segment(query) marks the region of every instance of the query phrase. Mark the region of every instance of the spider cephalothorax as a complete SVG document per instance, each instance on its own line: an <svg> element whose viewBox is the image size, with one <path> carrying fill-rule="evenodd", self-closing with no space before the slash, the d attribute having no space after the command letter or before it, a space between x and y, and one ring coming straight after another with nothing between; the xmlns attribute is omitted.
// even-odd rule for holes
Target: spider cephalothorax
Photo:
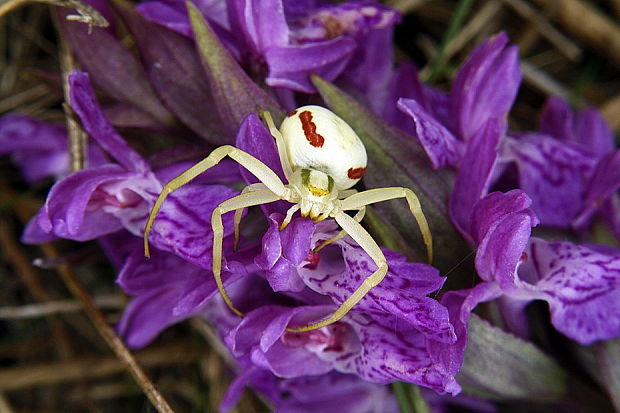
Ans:
<svg viewBox="0 0 620 413"><path fill-rule="evenodd" d="M186 184L203 172L220 162L225 156L229 156L255 175L262 182L247 186L240 195L223 202L214 210L211 221L214 235L213 248L213 272L218 288L229 308L240 316L244 315L235 308L224 288L221 278L221 266L223 233L222 214L235 210L235 247L239 236L238 228L244 208L282 200L292 203L282 224L281 230L290 222L294 213L299 210L302 216L318 221L331 217L343 228L339 234L316 248L315 253L326 245L348 234L366 251L378 267L331 316L326 319L304 327L287 330L296 332L307 331L320 328L340 320L376 285L382 281L387 272L388 266L384 255L375 241L359 223L364 216L366 205L396 198L405 198L420 228L428 253L428 261L432 262L432 240L429 228L417 197L410 189L398 187L373 189L360 192L350 188L361 179L366 169L367 155L362 142L349 125L331 111L320 106L304 106L288 114L278 131L268 111L262 114L276 142L280 160L288 184L284 184L274 171L253 156L235 147L227 145L217 148L206 158L165 185L152 210L145 229L144 239L145 255L149 257L148 236L156 216L168 194ZM349 210L359 211L352 217L343 212Z"/></svg>

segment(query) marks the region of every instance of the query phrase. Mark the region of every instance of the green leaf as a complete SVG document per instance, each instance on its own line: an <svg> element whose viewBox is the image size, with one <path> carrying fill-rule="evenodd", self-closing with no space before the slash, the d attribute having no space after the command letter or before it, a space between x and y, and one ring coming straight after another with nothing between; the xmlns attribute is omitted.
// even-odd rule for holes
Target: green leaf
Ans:
<svg viewBox="0 0 620 413"><path fill-rule="evenodd" d="M567 373L552 359L532 344L507 333L472 314L468 325L469 331L469 342L465 354L465 359L462 369L457 378L466 392L492 399L534 402L557 402L564 398L567 392Z"/></svg>
<svg viewBox="0 0 620 413"><path fill-rule="evenodd" d="M620 411L620 339L616 339L604 342L597 345L597 358L602 374L604 378L603 383L617 411Z"/></svg>
<svg viewBox="0 0 620 413"><path fill-rule="evenodd" d="M249 78L222 43L194 4L188 1L186 4L197 44L198 51L209 82L212 93L216 103L215 107L225 126L229 128L235 135L245 116L256 111L257 107L270 111L277 125L283 119L284 113L275 100Z"/></svg>
<svg viewBox="0 0 620 413"><path fill-rule="evenodd" d="M333 85L314 75L312 81L332 111L344 119L356 132L365 144L368 154L368 167L363 181L367 188L376 188L390 186L411 188L418 196L432 232L435 258L432 264L444 272L454 270L463 258L469 255L469 248L452 224L448 214L448 199L452 189L454 174L446 170L433 170L422 148L414 138L388 124L363 107L351 97ZM374 205L383 217L399 230L405 240L410 244L417 256L423 262L426 253L419 230L405 201L397 200Z"/></svg>

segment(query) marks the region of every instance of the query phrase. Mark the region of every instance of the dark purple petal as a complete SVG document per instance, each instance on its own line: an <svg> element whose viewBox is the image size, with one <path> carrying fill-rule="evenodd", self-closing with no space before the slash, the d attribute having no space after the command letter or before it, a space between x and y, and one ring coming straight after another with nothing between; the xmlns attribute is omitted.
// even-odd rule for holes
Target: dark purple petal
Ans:
<svg viewBox="0 0 620 413"><path fill-rule="evenodd" d="M48 177L62 177L68 173L69 165L69 156L67 150L67 142L66 131L64 127L41 122L29 117L18 115L9 115L0 119L0 155L11 154L12 161L17 165L28 182L35 183Z"/></svg>
<svg viewBox="0 0 620 413"><path fill-rule="evenodd" d="M435 169L450 166L455 166L461 158L464 150L463 146L450 131L425 110L421 104L413 99L400 98L397 105L400 110L408 115L414 123L414 135L418 138Z"/></svg>
<svg viewBox="0 0 620 413"><path fill-rule="evenodd" d="M612 339L620 336L620 252L603 253L589 247L565 242L547 242L533 238L530 248L530 255L539 280L536 286L539 292L545 293L546 297L540 297L549 303L552 323L562 333L584 345L588 345L596 341Z"/></svg>
<svg viewBox="0 0 620 413"><path fill-rule="evenodd" d="M541 113L538 126L541 133L554 137L560 140L576 143L573 129L574 127L574 115L567 101L559 97L552 96L547 101Z"/></svg>
<svg viewBox="0 0 620 413"><path fill-rule="evenodd" d="M119 276L117 282L127 294L135 296L125 311L117 328L131 347L141 347L149 343L158 334L167 327L182 320L201 313L211 298L219 294L212 273L189 263L175 255L154 250L149 258L144 258L142 244L140 242L129 256ZM222 276L226 287L244 274L233 274L226 272Z"/></svg>
<svg viewBox="0 0 620 413"><path fill-rule="evenodd" d="M475 261L477 273L484 281L496 281L504 291L513 292L519 282L516 274L517 268L521 261L527 257L524 253L531 231L531 227L537 224L536 219L529 208L524 208L528 201L518 191L512 191L507 194L492 193L478 203L473 213L472 226L472 232L482 238L479 243Z"/></svg>
<svg viewBox="0 0 620 413"><path fill-rule="evenodd" d="M317 412L328 413L357 412L368 412L395 413L399 412L395 397L391 394L386 386L376 385L360 379L354 375L331 372L327 374L316 376L306 376L285 380L281 384L281 389L291 395L290 399L284 399L277 403L278 411L289 413L313 413Z"/></svg>
<svg viewBox="0 0 620 413"><path fill-rule="evenodd" d="M394 62L393 55L393 27L372 30L358 42L358 46L347 67L340 78L340 82L352 86L363 95L370 106L377 114L383 110L383 104L392 75Z"/></svg>
<svg viewBox="0 0 620 413"><path fill-rule="evenodd" d="M35 183L45 178L52 177L59 179L69 174L69 157L67 147L67 136L65 127L40 121L26 116L11 114L0 119L0 154L11 154L12 160L20 169L29 183ZM90 167L100 166L106 162L105 156L95 145L88 145L88 163Z"/></svg>
<svg viewBox="0 0 620 413"><path fill-rule="evenodd" d="M584 206L584 199L588 186L588 181L595 167L595 159L585 151L576 146L558 141L548 136L532 133L522 136L517 140L506 140L507 148L518 169L519 179L519 187L525 191L532 200L532 207L540 219L541 224L558 227L568 227Z"/></svg>
<svg viewBox="0 0 620 413"><path fill-rule="evenodd" d="M480 128L471 139L469 143L457 174L449 205L451 218L454 224L465 238L470 237L469 230L470 221L475 204L488 193L492 172L498 156L497 148L505 130L504 121L493 118Z"/></svg>
<svg viewBox="0 0 620 413"><path fill-rule="evenodd" d="M598 156L602 156L614 150L615 146L615 137L608 123L596 109L590 107L578 112L576 122L575 131L582 146L588 149Z"/></svg>
<svg viewBox="0 0 620 413"><path fill-rule="evenodd" d="M236 140L236 147L245 151L252 155L261 161L279 176L283 183L288 183L282 169L278 152L274 137L272 136L267 128L255 114L249 114L241 125ZM241 173L245 181L249 184L260 182L257 178L241 166Z"/></svg>
<svg viewBox="0 0 620 413"><path fill-rule="evenodd" d="M140 244L136 244L134 249L127 258L122 268L116 281L125 293L133 296L146 294L161 287L172 285L183 281L193 272L205 272L205 271L172 254L167 253L155 250L150 258L146 258Z"/></svg>
<svg viewBox="0 0 620 413"><path fill-rule="evenodd" d="M186 125L199 136L208 142L219 145L227 143L231 143L234 135L222 132L227 130L214 109L216 101L206 82L205 73L195 49L194 42L157 24L147 21L131 7L119 6L120 11L134 37L144 63L146 71L152 84L160 98L168 108Z"/></svg>
<svg viewBox="0 0 620 413"><path fill-rule="evenodd" d="M172 311L178 300L180 294L178 290L180 283L178 285L170 284L158 288L148 292L133 299L126 308L120 321L117 327L119 333L130 347L135 348L139 348L144 346L151 342L157 335L167 327L180 321L187 317L181 316L175 316Z"/></svg>
<svg viewBox="0 0 620 413"><path fill-rule="evenodd" d="M518 59L518 51L515 46L507 47L508 39L506 33L500 33L479 46L470 56L467 62L461 67L452 87L453 109L453 115L456 119L456 129L463 140L469 140L490 118L505 119L516 96L521 80L521 76Z"/></svg>
<svg viewBox="0 0 620 413"><path fill-rule="evenodd" d="M73 109L80 117L83 126L86 131L103 149L128 170L139 172L146 172L150 170L149 166L143 158L127 144L125 140L118 134L102 112L90 83L89 74L82 72L74 71L69 75L70 95L70 102Z"/></svg>
<svg viewBox="0 0 620 413"><path fill-rule="evenodd" d="M269 219L269 228L263 237L262 244L263 248L261 253L254 259L258 267L266 271L267 280L275 291L284 291L299 292L305 288L304 282L296 272L296 267L305 260L310 252L311 237L314 231L314 223L307 219L295 219L281 232L279 228L283 217L279 215L271 215Z"/></svg>
<svg viewBox="0 0 620 413"><path fill-rule="evenodd" d="M523 212L529 215L533 223L537 224L537 219L535 215L529 208L532 202L525 192L518 190L513 190L506 193L495 192L488 195L479 201L476 205L471 218L471 228L470 233L475 243L480 244L484 238L499 221L509 214Z"/></svg>
<svg viewBox="0 0 620 413"><path fill-rule="evenodd" d="M164 125L172 122L172 114L161 104L147 78L144 69L138 60L122 42L114 36L112 32L102 28L93 28L81 23L68 21L65 17L73 12L65 8L57 8L58 22L73 51L86 71L92 75L94 83L103 89L109 95L121 101L131 103L145 112Z"/></svg>
<svg viewBox="0 0 620 413"><path fill-rule="evenodd" d="M269 67L269 73L266 79L267 84L273 87L280 87L289 88L301 92L312 93L316 91L309 78L310 74L315 74L327 80L333 80L342 73L352 55L356 45L354 41L348 38L339 38L318 43L290 46L271 47L265 51L265 59Z"/></svg>
<svg viewBox="0 0 620 413"><path fill-rule="evenodd" d="M385 95L381 105L381 110L376 112L380 114L384 120L410 134L414 134L415 130L411 121L410 117L397 108L397 101L401 98L413 99L421 103L426 109L425 98L417 69L413 64L404 61L392 75Z"/></svg>
<svg viewBox="0 0 620 413"><path fill-rule="evenodd" d="M246 117L241 126L237 135L236 146L254 156L266 165L279 176L283 183L288 183L283 171L274 137L270 133L266 127L255 114L251 114ZM284 214L292 205L285 201L279 201L268 204L261 205L261 208L267 217L274 212ZM259 180L244 167L240 166L239 168L246 183L250 184L259 182Z"/></svg>
<svg viewBox="0 0 620 413"><path fill-rule="evenodd" d="M589 219L610 197L615 195L620 185L620 149L608 154L600 160L590 179L586 190L585 201L583 202L584 208L576 219L574 224L578 227L584 227Z"/></svg>

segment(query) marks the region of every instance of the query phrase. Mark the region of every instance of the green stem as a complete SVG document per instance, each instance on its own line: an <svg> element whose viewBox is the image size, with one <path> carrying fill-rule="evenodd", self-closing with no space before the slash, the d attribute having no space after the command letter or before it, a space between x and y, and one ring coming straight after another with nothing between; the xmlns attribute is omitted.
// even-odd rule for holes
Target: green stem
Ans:
<svg viewBox="0 0 620 413"><path fill-rule="evenodd" d="M469 12L473 3L473 0L461 0L458 5L449 24L437 54L434 58L430 65L430 69L429 74L426 80L426 83L433 83L440 77L445 69L444 55L446 47L455 36L462 26Z"/></svg>

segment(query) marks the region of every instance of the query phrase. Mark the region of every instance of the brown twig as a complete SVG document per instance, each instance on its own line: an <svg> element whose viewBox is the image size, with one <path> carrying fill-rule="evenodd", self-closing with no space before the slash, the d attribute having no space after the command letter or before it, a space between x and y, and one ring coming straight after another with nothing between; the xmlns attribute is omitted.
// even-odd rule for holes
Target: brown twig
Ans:
<svg viewBox="0 0 620 413"><path fill-rule="evenodd" d="M601 107L602 114L605 118L614 132L620 131L620 94L619 94L606 101Z"/></svg>
<svg viewBox="0 0 620 413"><path fill-rule="evenodd" d="M13 391L26 389L82 379L95 379L123 372L126 368L125 363L116 357L96 355L76 358L71 360L27 365L0 370L0 392ZM196 361L198 353L189 351L186 343L175 343L164 347L147 349L137 353L136 357L143 365L151 367L170 365L186 364Z"/></svg>
<svg viewBox="0 0 620 413"><path fill-rule="evenodd" d="M56 13L52 13L53 19L58 37L58 41L59 57L61 69L63 92L66 104L62 106L65 110L70 158L70 167L72 171L77 171L85 168L88 137L76 120L70 108L70 90L68 78L72 70L77 69L77 64L70 49L58 22Z"/></svg>
<svg viewBox="0 0 620 413"><path fill-rule="evenodd" d="M506 4L512 8L518 14L529 22L531 28L544 37L562 53L568 60L577 61L581 57L582 51L577 45L552 26L537 9L531 6L524 0L501 0Z"/></svg>
<svg viewBox="0 0 620 413"><path fill-rule="evenodd" d="M37 270L32 266L29 258L24 251L22 246L16 241L7 219L0 217L0 245L4 254L15 270L16 273L36 300L43 303L53 299L46 288L42 285ZM49 315L47 318L58 353L62 358L69 358L73 353L68 335L64 325L57 317Z"/></svg>
<svg viewBox="0 0 620 413"><path fill-rule="evenodd" d="M620 26L610 19L589 3L579 0L534 0L552 19L556 21L568 32L584 43L596 49L608 57L612 63L613 61L616 65L620 65Z"/></svg>
<svg viewBox="0 0 620 413"><path fill-rule="evenodd" d="M74 300L61 300L57 301L49 301L42 303L10 307L0 307L0 319L24 319L41 317L56 314L75 312L81 311L82 307L80 303ZM99 308L106 308L119 309L123 308L126 303L125 299L118 295L107 295L93 298L95 303Z"/></svg>
<svg viewBox="0 0 620 413"><path fill-rule="evenodd" d="M136 360L112 328L107 322L103 314L95 305L91 296L84 288L77 278L72 269L67 265L61 265L56 269L63 281L72 293L81 303L88 317L116 355L126 367L147 396L160 413L173 413L172 409L147 376L139 365ZM58 258L60 254L53 245L48 243L40 246L48 258Z"/></svg>

